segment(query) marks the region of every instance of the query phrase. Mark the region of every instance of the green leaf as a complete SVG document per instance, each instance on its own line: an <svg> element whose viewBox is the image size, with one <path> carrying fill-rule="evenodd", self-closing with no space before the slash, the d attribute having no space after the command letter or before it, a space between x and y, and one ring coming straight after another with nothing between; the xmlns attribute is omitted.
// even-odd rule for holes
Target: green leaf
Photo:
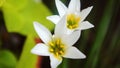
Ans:
<svg viewBox="0 0 120 68"><path fill-rule="evenodd" d="M15 68L16 64L16 59L14 55L9 51L5 50L1 50L0 53L0 68Z"/></svg>
<svg viewBox="0 0 120 68"><path fill-rule="evenodd" d="M100 25L99 25L95 40L90 53L88 59L87 64L86 62L86 67L84 68L89 68L91 65L91 68L96 68L98 61L98 60L100 56L100 50L104 41L105 37L107 33L108 28L112 17L113 16L112 12L113 14L113 8L115 4L113 3L116 1L112 0L109 0L109 1L106 6L102 17L100 23Z"/></svg>
<svg viewBox="0 0 120 68"><path fill-rule="evenodd" d="M37 59L37 55L32 54L30 51L34 46L35 45L34 40L35 36L37 36L35 31L33 27L33 21L37 21L44 25L45 26L50 30L53 30L54 26L53 23L52 23L46 19L46 16L52 15L51 14L50 12L43 3L39 2L40 3L34 2L36 0L16 0L18 1L14 0L5 0L5 1L1 8L3 12L4 16L5 23L8 31L11 32L17 32L19 33L27 36L27 38L25 42L25 45L24 45L22 53L19 61L16 67L17 68L35 68L36 66Z"/></svg>
<svg viewBox="0 0 120 68"><path fill-rule="evenodd" d="M5 4L9 5L10 8L10 6L13 7L13 6L17 8L14 9L19 9L24 7L26 4L28 0L2 0L0 1L3 6L7 5Z"/></svg>
<svg viewBox="0 0 120 68"><path fill-rule="evenodd" d="M18 63L16 68L35 68L36 67L37 59L37 55L35 55L31 53L31 49L35 46L35 43L33 37L30 35L29 35L26 40L22 54L20 59Z"/></svg>
<svg viewBox="0 0 120 68"><path fill-rule="evenodd" d="M38 3L34 2L34 0L30 0L26 1L28 0L23 1L25 0L19 1L7 0L4 4L2 8L2 10L4 15L5 23L9 32L18 32L25 35L29 35L30 33L34 33L33 25L33 21L37 21L41 23L47 27L48 29L52 30L54 26L51 22L46 19L46 15L47 16L51 15L50 11L40 2ZM20 3L24 2L23 3L23 5L17 3L21 2Z"/></svg>

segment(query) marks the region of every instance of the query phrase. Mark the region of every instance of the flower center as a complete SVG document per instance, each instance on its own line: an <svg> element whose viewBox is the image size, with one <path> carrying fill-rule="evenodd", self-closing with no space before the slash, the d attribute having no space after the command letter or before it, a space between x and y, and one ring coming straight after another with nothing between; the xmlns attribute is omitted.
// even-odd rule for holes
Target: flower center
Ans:
<svg viewBox="0 0 120 68"><path fill-rule="evenodd" d="M65 47L63 43L62 43L60 39L56 39L50 42L49 43L49 47L50 45L49 49L50 53L53 53L55 57L59 58L60 57L64 55L65 53Z"/></svg>
<svg viewBox="0 0 120 68"><path fill-rule="evenodd" d="M74 29L78 27L79 25L80 17L75 15L76 14L69 14L67 17L67 28L72 29Z"/></svg>

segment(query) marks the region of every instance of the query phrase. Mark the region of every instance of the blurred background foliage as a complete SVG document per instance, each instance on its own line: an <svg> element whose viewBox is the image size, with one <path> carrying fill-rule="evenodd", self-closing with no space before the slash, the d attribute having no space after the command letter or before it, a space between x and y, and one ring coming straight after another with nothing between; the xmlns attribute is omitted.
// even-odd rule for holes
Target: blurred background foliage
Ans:
<svg viewBox="0 0 120 68"><path fill-rule="evenodd" d="M55 6L55 1L53 0L42 0L42 3L41 0L0 0L0 68L50 68L49 62L49 58L47 57L39 57L35 55L30 53L30 51L35 44L39 42L41 42L34 29L33 28L33 21L37 21L44 25L45 26L53 32L54 24L47 20L46 17L52 14L58 14L57 10ZM75 46L81 50L87 57L86 59L78 60L64 59L63 63L57 68L120 68L120 12L120 0L81 0L81 10L90 6L94 6L91 12L87 18L86 19L96 26L95 27L91 29L83 31L81 37L78 42L73 46ZM70 0L60 0L67 6L68 6Z"/></svg>

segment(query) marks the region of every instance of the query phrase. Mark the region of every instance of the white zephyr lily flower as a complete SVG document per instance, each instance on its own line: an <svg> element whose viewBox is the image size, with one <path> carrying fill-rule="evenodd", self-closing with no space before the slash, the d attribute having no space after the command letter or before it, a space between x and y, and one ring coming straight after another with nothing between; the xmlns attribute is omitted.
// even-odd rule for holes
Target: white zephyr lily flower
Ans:
<svg viewBox="0 0 120 68"><path fill-rule="evenodd" d="M59 14L60 15L56 15L48 16L47 19L49 20L56 24L57 24L60 19L65 15L66 15L65 19L66 19L65 23L67 24L65 24L66 28L65 30L67 30L67 34L69 34L75 30L83 30L88 29L94 27L94 25L93 25L87 21L84 21L84 20L88 15L93 7L93 6L87 8L82 10L81 12L80 9L80 5L81 7L80 2L80 0L71 0L67 8L60 0L55 0L57 9Z"/></svg>
<svg viewBox="0 0 120 68"><path fill-rule="evenodd" d="M62 61L62 57L74 59L82 59L87 57L75 47L71 45L75 44L75 42L79 39L80 35L80 32L78 31L76 31L68 35L66 33L65 35L60 32L62 31L58 29L61 29L61 26L56 26L55 31L55 35L54 33L53 37L49 30L40 24L36 22L34 22L34 27L38 35L44 43L39 43L30 51L34 54L36 54L42 56L50 56L50 62L51 68L56 68Z"/></svg>

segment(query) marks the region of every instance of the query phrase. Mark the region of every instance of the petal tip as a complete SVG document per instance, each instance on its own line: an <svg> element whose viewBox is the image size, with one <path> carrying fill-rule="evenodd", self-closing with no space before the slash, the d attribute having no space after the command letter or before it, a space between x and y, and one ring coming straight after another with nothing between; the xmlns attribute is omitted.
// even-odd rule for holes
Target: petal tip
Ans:
<svg viewBox="0 0 120 68"><path fill-rule="evenodd" d="M93 7L94 6L90 6L91 10Z"/></svg>
<svg viewBox="0 0 120 68"><path fill-rule="evenodd" d="M34 48L30 50L32 51L29 51L33 54L36 54L34 50L34 49Z"/></svg>
<svg viewBox="0 0 120 68"><path fill-rule="evenodd" d="M84 55L83 52L79 59L85 59L86 57L86 55Z"/></svg>
<svg viewBox="0 0 120 68"><path fill-rule="evenodd" d="M91 10L93 7L94 6L91 6L87 8Z"/></svg>
<svg viewBox="0 0 120 68"><path fill-rule="evenodd" d="M33 23L34 27L39 24L37 21L33 21Z"/></svg>
<svg viewBox="0 0 120 68"><path fill-rule="evenodd" d="M94 26L95 25L91 24L91 28L94 28Z"/></svg>
<svg viewBox="0 0 120 68"><path fill-rule="evenodd" d="M33 21L33 23L39 23L37 21Z"/></svg>
<svg viewBox="0 0 120 68"><path fill-rule="evenodd" d="M86 55L85 55L81 58L84 59L86 58Z"/></svg>
<svg viewBox="0 0 120 68"><path fill-rule="evenodd" d="M92 10L93 6L89 6L91 7L85 8L90 12Z"/></svg>
<svg viewBox="0 0 120 68"><path fill-rule="evenodd" d="M94 25L92 25L92 28L94 28Z"/></svg>

